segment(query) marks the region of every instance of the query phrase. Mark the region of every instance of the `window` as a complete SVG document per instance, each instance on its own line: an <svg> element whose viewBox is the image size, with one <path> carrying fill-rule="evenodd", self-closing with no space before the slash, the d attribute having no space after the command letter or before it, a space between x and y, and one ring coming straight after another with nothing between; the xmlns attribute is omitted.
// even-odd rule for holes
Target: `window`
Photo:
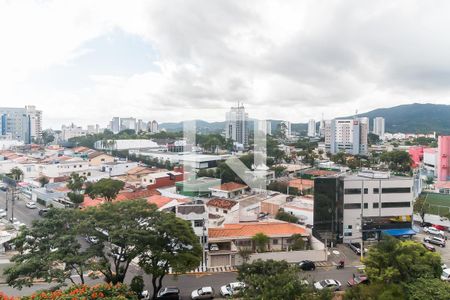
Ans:
<svg viewBox="0 0 450 300"><path fill-rule="evenodd" d="M251 245L251 240L240 240L242 241L237 241L237 244L241 246L251 246L252 244Z"/></svg>
<svg viewBox="0 0 450 300"><path fill-rule="evenodd" d="M375 203L373 203L373 208L379 208L379 203L377 202Z"/></svg>
<svg viewBox="0 0 450 300"><path fill-rule="evenodd" d="M373 193L375 194L379 194L379 188L373 188Z"/></svg>
<svg viewBox="0 0 450 300"><path fill-rule="evenodd" d="M216 208L216 212L220 211L218 210L220 209Z"/></svg>
<svg viewBox="0 0 450 300"><path fill-rule="evenodd" d="M203 227L204 223L203 220L194 220L194 227Z"/></svg>
<svg viewBox="0 0 450 300"><path fill-rule="evenodd" d="M411 192L411 188L407 187L402 187L400 188L382 188L382 193L409 193Z"/></svg>
<svg viewBox="0 0 450 300"><path fill-rule="evenodd" d="M223 210L223 212L225 215L228 211L227 210Z"/></svg>
<svg viewBox="0 0 450 300"><path fill-rule="evenodd" d="M348 204L344 204L344 209L361 209L361 204L359 203L346 203Z"/></svg>
<svg viewBox="0 0 450 300"><path fill-rule="evenodd" d="M344 189L344 193L347 194L361 194L361 189L357 188L350 188L348 189Z"/></svg>
<svg viewBox="0 0 450 300"><path fill-rule="evenodd" d="M344 232L344 236L352 236L352 232Z"/></svg>
<svg viewBox="0 0 450 300"><path fill-rule="evenodd" d="M364 203L364 209L368 209L368 203Z"/></svg>
<svg viewBox="0 0 450 300"><path fill-rule="evenodd" d="M278 239L273 239L272 242L273 245L278 245Z"/></svg>
<svg viewBox="0 0 450 300"><path fill-rule="evenodd" d="M382 208L388 208L405 207L410 207L411 202L385 202L383 203L382 204Z"/></svg>
<svg viewBox="0 0 450 300"><path fill-rule="evenodd" d="M368 194L368 188L364 188L364 194Z"/></svg>

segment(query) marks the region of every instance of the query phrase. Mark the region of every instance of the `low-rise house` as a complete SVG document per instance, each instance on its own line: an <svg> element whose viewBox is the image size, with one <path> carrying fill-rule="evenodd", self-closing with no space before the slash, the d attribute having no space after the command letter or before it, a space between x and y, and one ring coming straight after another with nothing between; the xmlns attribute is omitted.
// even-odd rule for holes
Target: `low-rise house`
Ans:
<svg viewBox="0 0 450 300"><path fill-rule="evenodd" d="M209 213L218 215L223 216L224 216L235 211L239 209L239 207L238 202L230 199L216 198L209 200L206 205L207 205Z"/></svg>
<svg viewBox="0 0 450 300"><path fill-rule="evenodd" d="M88 159L91 166L99 166L106 163L111 163L115 161L115 158L112 156L105 153L96 151L88 155Z"/></svg>
<svg viewBox="0 0 450 300"><path fill-rule="evenodd" d="M252 222L246 223L224 224L223 227L213 228L209 228L208 233L208 237L209 249L215 249L208 252L209 262L209 267L224 266L233 266L237 264L237 256L240 249L249 249L255 252L257 247L252 239L257 234L262 233L270 239L267 245L267 251L284 251L288 250L291 244L293 235L300 235L306 238L310 235L307 230L299 225L280 221L268 221L266 222Z"/></svg>
<svg viewBox="0 0 450 300"><path fill-rule="evenodd" d="M202 245L207 245L208 227L208 213L205 205L203 201L197 200L198 201L183 204L176 206L176 216L185 220L191 222L192 227L199 240Z"/></svg>
<svg viewBox="0 0 450 300"><path fill-rule="evenodd" d="M163 187L175 186L175 183L183 180L184 176L183 173L179 172L171 171L165 171L161 172L151 173L141 177L141 186L146 188L149 189L155 189Z"/></svg>
<svg viewBox="0 0 450 300"><path fill-rule="evenodd" d="M192 179L176 182L176 187L177 193L188 196L195 197L207 197L211 195L211 191L209 189L216 186L220 185L221 181L220 179L208 177L201 177Z"/></svg>
<svg viewBox="0 0 450 300"><path fill-rule="evenodd" d="M248 186L246 185L234 182L228 182L208 189L211 191L211 196L214 197L225 198L230 199L238 197L244 194Z"/></svg>
<svg viewBox="0 0 450 300"><path fill-rule="evenodd" d="M115 162L107 163L101 165L100 167L100 171L108 173L110 177L126 175L128 171L134 168L138 167L139 164L137 162L123 161L119 161Z"/></svg>

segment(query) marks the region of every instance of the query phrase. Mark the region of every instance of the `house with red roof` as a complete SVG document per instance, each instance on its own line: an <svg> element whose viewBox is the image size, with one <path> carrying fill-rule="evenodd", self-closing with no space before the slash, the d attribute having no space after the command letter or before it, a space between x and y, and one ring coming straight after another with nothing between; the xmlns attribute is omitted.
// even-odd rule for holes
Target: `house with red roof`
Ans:
<svg viewBox="0 0 450 300"><path fill-rule="evenodd" d="M239 252L239 249L248 249L256 251L257 246L252 239L255 235L262 233L270 239L267 245L267 252L276 251L274 252L287 251L292 242L292 235L300 235L307 239L310 235L308 231L303 227L299 225L291 223L275 220L271 221L225 224L221 227L211 228L208 229L208 240L210 252L208 252L209 260L209 267L235 265L236 263L235 258Z"/></svg>
<svg viewBox="0 0 450 300"><path fill-rule="evenodd" d="M214 197L225 198L230 199L238 197L241 195L243 195L248 188L248 186L246 185L234 182L230 182L209 188L211 192L211 196Z"/></svg>

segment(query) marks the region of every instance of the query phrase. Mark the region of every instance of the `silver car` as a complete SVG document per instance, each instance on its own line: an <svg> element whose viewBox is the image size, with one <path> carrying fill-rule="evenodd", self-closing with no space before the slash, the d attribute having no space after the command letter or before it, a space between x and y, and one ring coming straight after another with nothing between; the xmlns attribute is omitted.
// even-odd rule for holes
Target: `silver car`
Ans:
<svg viewBox="0 0 450 300"><path fill-rule="evenodd" d="M195 300L200 299L213 299L214 297L214 289L211 287L203 287L193 291L191 294L191 299Z"/></svg>

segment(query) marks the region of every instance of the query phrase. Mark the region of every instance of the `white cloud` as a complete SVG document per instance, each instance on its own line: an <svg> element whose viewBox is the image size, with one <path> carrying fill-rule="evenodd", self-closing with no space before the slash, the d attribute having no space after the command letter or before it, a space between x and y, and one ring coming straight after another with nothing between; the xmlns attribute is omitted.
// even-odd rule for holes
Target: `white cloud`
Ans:
<svg viewBox="0 0 450 300"><path fill-rule="evenodd" d="M60 122L105 123L114 115L129 116L166 121L196 118L222 120L226 108L240 100L248 106L251 116L304 121L312 117L319 118L323 111L326 117L351 114L356 109L364 111L379 107L411 102L449 102L450 56L450 41L445 38L450 21L446 15L450 4L444 2L398 1L249 1L77 1L0 1L0 76L2 105L16 105L35 104L43 110L50 126ZM150 44L157 53L155 61L159 68L129 75L105 74L94 69L83 75L91 84L75 92L60 86L40 87L33 84L31 75L48 70L56 66L72 66L86 52L86 43L96 38L110 34L116 30L138 36Z"/></svg>

